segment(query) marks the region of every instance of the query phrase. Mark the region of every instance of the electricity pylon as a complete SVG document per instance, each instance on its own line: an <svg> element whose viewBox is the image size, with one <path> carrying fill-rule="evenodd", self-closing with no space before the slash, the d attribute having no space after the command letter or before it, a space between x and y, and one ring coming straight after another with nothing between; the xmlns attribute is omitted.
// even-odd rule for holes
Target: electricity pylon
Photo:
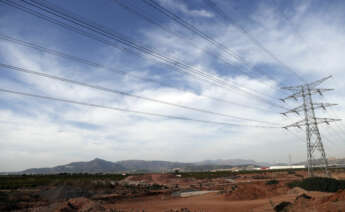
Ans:
<svg viewBox="0 0 345 212"><path fill-rule="evenodd" d="M307 160L308 176L313 176L314 158L314 154L317 150L321 155L321 166L324 170L326 176L330 176L328 169L328 163L325 151L323 145L321 136L319 130L318 125L324 123L329 124L334 121L340 121L340 119L320 118L315 117L315 109L321 108L326 110L326 107L333 106L337 104L321 103L314 103L312 99L312 95L317 94L323 95L323 92L328 91L334 90L335 89L317 88L317 87L326 80L333 76L329 76L324 78L317 81L296 86L286 87L281 87L294 93L285 98L280 100L284 102L289 99L293 99L298 100L298 98L303 98L303 104L295 108L280 114L287 116L288 113L295 113L299 115L302 111L304 114L304 119L300 121L294 123L283 127L285 129L292 127L300 128L305 125L306 134L307 152Z"/></svg>

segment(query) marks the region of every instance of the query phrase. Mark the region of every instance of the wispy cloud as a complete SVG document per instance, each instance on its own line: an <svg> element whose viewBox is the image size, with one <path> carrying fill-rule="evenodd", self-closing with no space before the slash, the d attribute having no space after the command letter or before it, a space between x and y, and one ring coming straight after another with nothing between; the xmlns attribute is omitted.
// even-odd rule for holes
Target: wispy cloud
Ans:
<svg viewBox="0 0 345 212"><path fill-rule="evenodd" d="M174 0L159 0L160 4L161 4L164 6L174 10L182 13L187 16L201 17L208 18L214 17L214 14L211 12L207 10L203 9L194 9L188 8L188 6L184 3L180 1Z"/></svg>

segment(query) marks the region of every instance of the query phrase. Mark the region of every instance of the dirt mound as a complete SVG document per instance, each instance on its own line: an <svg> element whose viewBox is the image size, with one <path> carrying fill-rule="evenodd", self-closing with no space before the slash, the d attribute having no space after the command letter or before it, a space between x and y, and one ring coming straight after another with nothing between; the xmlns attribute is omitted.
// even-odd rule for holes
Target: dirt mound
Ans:
<svg viewBox="0 0 345 212"><path fill-rule="evenodd" d="M332 195L324 198L323 197L322 202L330 202L345 201L345 190L339 190L339 191Z"/></svg>
<svg viewBox="0 0 345 212"><path fill-rule="evenodd" d="M105 211L105 208L104 208L100 205L86 198L80 197L82 198L77 198L71 199L63 203L56 211L57 212L68 212L88 212Z"/></svg>
<svg viewBox="0 0 345 212"><path fill-rule="evenodd" d="M132 180L135 180L140 181L138 180L147 181L152 181L153 179L152 180L152 175L148 174L143 175L133 176L132 175Z"/></svg>
<svg viewBox="0 0 345 212"><path fill-rule="evenodd" d="M266 185L263 181L258 183L242 184L230 186L225 192L225 198L228 200L253 200L262 198L266 198L286 193L286 189L281 185L277 184L278 185Z"/></svg>
<svg viewBox="0 0 345 212"><path fill-rule="evenodd" d="M48 188L50 189L42 190L39 194L42 199L47 200L50 202L59 201L57 200L62 200L79 197L89 197L92 195L91 194L87 189L78 187L68 186L57 186L59 187Z"/></svg>
<svg viewBox="0 0 345 212"><path fill-rule="evenodd" d="M294 202L295 203L284 201L278 204L274 207L274 210L277 212L295 212L310 211L311 207L313 204L312 197L309 196L305 194L300 194L302 195L297 196Z"/></svg>
<svg viewBox="0 0 345 212"><path fill-rule="evenodd" d="M300 194L302 195L297 196L295 200L293 206L295 207L293 207L294 209L305 208L309 208L315 204L315 203L316 202L312 201L312 197L309 196L305 194Z"/></svg>
<svg viewBox="0 0 345 212"><path fill-rule="evenodd" d="M239 186L239 187L229 192L226 196L227 199L232 200L252 200L266 197L267 195L267 190L264 189L257 186Z"/></svg>
<svg viewBox="0 0 345 212"><path fill-rule="evenodd" d="M74 198L66 201L60 202L55 202L49 205L45 206L41 206L32 208L28 208L24 210L18 210L18 212L70 212L104 212L111 211L107 210L98 203L83 197L78 197L80 198Z"/></svg>
<svg viewBox="0 0 345 212"><path fill-rule="evenodd" d="M119 180L119 184L124 185L132 185L149 184L153 184L152 176L150 175L136 175L132 176L129 176L124 179L120 181Z"/></svg>
<svg viewBox="0 0 345 212"><path fill-rule="evenodd" d="M160 184L167 184L171 182L169 181L176 180L177 177L173 174L155 174L157 175L153 175L152 177L155 182L155 183Z"/></svg>
<svg viewBox="0 0 345 212"><path fill-rule="evenodd" d="M345 200L341 200L340 198L344 198L345 191L342 191L335 194L322 199L322 201L321 202L319 198L314 198L305 194L300 195L296 197L295 201L292 203L288 204L284 201L279 204L275 207L276 211L287 212L309 212L307 211L324 212L324 211L331 212L336 211L341 212L345 212L345 207L344 209L345 201ZM333 203L332 200L336 200Z"/></svg>

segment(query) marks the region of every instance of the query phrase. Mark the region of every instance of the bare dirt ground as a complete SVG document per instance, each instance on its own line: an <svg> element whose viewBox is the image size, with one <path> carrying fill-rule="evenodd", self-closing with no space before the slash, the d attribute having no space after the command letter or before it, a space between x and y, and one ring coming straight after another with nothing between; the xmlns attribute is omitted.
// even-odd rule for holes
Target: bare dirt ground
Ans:
<svg viewBox="0 0 345 212"><path fill-rule="evenodd" d="M114 204L105 205L106 208L116 208L125 211L134 211L139 209L152 212L165 211L181 211L181 209L186 208L191 211L214 211L218 212L233 211L246 211L250 212L269 211L275 211L273 208L283 201L287 201L293 203L297 203L294 207L290 206L286 211L326 211L325 209L321 209L321 205L324 204L322 207L327 208L328 199L333 194L321 192L309 192L299 188L288 189L286 183L299 178L295 176L289 176L285 173L274 173L273 176L279 183L274 185L266 185L266 182L272 179L272 172L270 175L264 174L260 174L246 175L236 179L235 183L227 184L223 184L223 190L217 193L212 193L198 196L183 198L175 198L163 196L149 197L144 197L136 199L119 201ZM212 179L213 187L218 187L217 184L224 183L222 179ZM345 204L340 207L333 207L334 211L338 211L345 210ZM312 198L306 200L298 197L305 194ZM326 198L323 202L323 198Z"/></svg>
<svg viewBox="0 0 345 212"><path fill-rule="evenodd" d="M230 200L224 197L224 195L218 194L208 194L200 196L185 198L180 198L164 200L160 199L145 198L138 200L125 201L112 205L107 205L106 208L118 208L127 211L138 209L143 209L146 211L158 212L159 211L168 211L171 209L175 209L187 208L191 211L215 211L219 212L238 211L258 212L261 211L274 211L272 205L274 206L283 201L287 201L294 202L297 196L293 194L288 194L276 196L269 198L262 198L250 200ZM322 194L316 193L311 191L309 195L318 198L325 196Z"/></svg>
<svg viewBox="0 0 345 212"><path fill-rule="evenodd" d="M7 211L45 211L49 212L76 211L95 211L124 212L136 211L169 212L186 212L190 211L201 212L246 211L250 212L271 211L313 211L317 212L330 211L345 211L345 190L341 190L335 193L319 192L310 192L297 187L291 189L285 184L306 177L306 171L291 172L283 171L281 172L273 172L251 173L232 175L226 177L206 178L180 177L175 174L149 174L129 176L115 183L111 181L111 188L106 185L102 187L84 189L76 185L60 186L29 191L22 190L15 190L21 199L13 210ZM195 191L212 191L212 193L198 192L203 195L182 197L184 192L192 192ZM345 171L333 172L333 177L339 179L345 179Z"/></svg>

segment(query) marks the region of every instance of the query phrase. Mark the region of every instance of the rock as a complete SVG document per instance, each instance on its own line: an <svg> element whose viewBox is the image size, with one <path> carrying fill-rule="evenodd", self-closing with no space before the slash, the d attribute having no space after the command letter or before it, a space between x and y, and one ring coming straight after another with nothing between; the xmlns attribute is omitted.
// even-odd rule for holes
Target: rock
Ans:
<svg viewBox="0 0 345 212"><path fill-rule="evenodd" d="M302 199L306 199L310 200L312 197L309 196L303 193L303 194L300 195L296 197L296 201Z"/></svg>
<svg viewBox="0 0 345 212"><path fill-rule="evenodd" d="M303 189L298 187L295 187L291 189L286 193L289 194L293 194L300 195L306 193L307 193L307 191Z"/></svg>
<svg viewBox="0 0 345 212"><path fill-rule="evenodd" d="M284 201L280 203L274 207L274 210L277 212L286 212L288 211L288 207L292 205L292 203L285 201Z"/></svg>

